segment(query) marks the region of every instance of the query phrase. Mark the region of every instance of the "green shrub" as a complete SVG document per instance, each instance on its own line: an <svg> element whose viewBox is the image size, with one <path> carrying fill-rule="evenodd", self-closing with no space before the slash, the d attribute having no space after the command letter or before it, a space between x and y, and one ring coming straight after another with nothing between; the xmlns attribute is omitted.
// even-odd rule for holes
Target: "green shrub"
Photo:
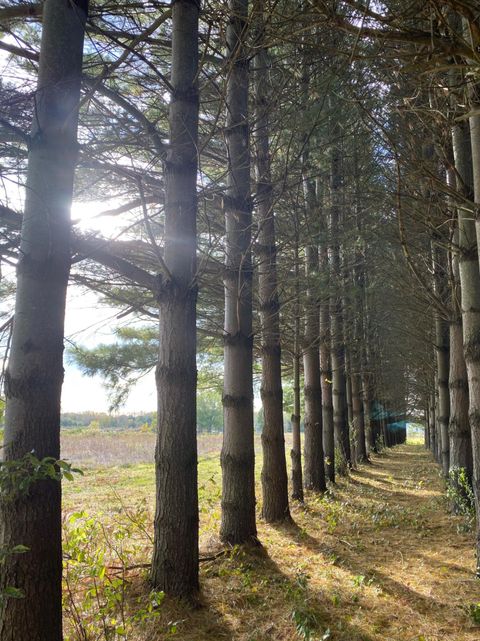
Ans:
<svg viewBox="0 0 480 641"><path fill-rule="evenodd" d="M454 511L465 518L463 529L469 531L473 530L475 521L475 502L473 490L465 468L453 468L449 473L446 490L447 497L452 506Z"/></svg>

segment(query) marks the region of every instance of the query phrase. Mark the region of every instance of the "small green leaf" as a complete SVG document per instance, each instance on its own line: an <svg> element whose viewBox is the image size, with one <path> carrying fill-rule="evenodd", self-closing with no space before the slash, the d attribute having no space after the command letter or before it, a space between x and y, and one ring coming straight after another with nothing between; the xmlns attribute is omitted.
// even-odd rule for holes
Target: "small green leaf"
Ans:
<svg viewBox="0 0 480 641"><path fill-rule="evenodd" d="M16 545L11 549L11 553L16 554L20 554L28 552L30 549L29 547L22 545Z"/></svg>
<svg viewBox="0 0 480 641"><path fill-rule="evenodd" d="M24 592L20 589L13 587L9 586L4 589L4 596L9 597L7 598L21 599L25 597Z"/></svg>

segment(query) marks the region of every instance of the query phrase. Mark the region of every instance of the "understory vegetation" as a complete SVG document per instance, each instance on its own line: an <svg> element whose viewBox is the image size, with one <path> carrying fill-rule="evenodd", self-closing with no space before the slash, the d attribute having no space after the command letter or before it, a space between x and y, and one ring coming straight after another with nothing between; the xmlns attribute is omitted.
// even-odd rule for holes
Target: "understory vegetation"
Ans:
<svg viewBox="0 0 480 641"><path fill-rule="evenodd" d="M465 527L465 517L448 514L444 483L418 439L372 457L372 465L365 465L338 480L325 496L307 492L305 505L292 504L292 522L270 526L259 520L260 547L223 547L219 541L221 477L218 456L220 441L208 436L199 438L200 570L203 589L199 607L167 597L149 588L148 575L151 551L154 496L154 463L138 463L131 457L130 434L122 433L124 463L98 464L116 458L107 454L118 438L106 436L95 460L92 456L83 476L64 487L64 605L67 641L136 639L199 641L222 639L249 641L286 640L379 641L469 641L478 638L478 584L473 578L472 530ZM81 435L65 435L64 449L81 454Z"/></svg>

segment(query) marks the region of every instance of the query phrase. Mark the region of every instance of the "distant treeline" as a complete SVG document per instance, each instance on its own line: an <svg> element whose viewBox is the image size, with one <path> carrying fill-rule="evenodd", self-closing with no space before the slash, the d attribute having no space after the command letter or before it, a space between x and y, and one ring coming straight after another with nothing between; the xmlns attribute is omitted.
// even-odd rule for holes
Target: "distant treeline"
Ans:
<svg viewBox="0 0 480 641"><path fill-rule="evenodd" d="M139 429L145 431L155 431L157 419L156 412L133 414L111 414L88 411L83 412L69 412L61 414L61 427L65 429L86 428L93 430L115 429ZM223 419L221 407L210 406L204 399L200 398L197 419L197 430L201 433L214 433L221 432L223 427ZM261 410L255 414L255 431L261 432L263 424L263 415ZM291 431L290 417L286 413L284 417L285 425L285 431Z"/></svg>
<svg viewBox="0 0 480 641"><path fill-rule="evenodd" d="M91 412L74 412L62 413L61 418L61 428L81 428L104 429L138 429L142 428L149 429L154 429L156 422L156 413L154 412L135 414L120 414L114 415L105 413Z"/></svg>

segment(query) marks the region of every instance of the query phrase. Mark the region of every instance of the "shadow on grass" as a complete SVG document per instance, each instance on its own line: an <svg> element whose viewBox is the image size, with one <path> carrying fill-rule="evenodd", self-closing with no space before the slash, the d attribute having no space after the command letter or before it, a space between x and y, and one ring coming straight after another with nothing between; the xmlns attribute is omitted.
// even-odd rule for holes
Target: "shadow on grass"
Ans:
<svg viewBox="0 0 480 641"><path fill-rule="evenodd" d="M332 641L373 641L372 637L366 634L358 627L351 624L338 607L332 612L332 595L315 589L310 585L308 573L294 569L287 575L269 555L263 547L240 547L228 558L218 559L205 569L202 585L205 602L203 616L204 626L208 627L212 623L217 625L219 608L230 621L232 614L237 619L230 639L245 639L249 641L273 641L277 639L297 639L306 638L319 639L330 630L328 639ZM291 522L274 526L276 530L300 544L311 546L317 553L322 551L317 540L305 534L297 524ZM223 603L218 607L218 590L223 592ZM196 641L203 641L202 631L197 628Z"/></svg>
<svg viewBox="0 0 480 641"><path fill-rule="evenodd" d="M292 519L277 523L269 524L269 527L284 535L300 546L304 546L316 552L322 552L322 546L317 539L308 534L306 530L298 525L292 517Z"/></svg>

